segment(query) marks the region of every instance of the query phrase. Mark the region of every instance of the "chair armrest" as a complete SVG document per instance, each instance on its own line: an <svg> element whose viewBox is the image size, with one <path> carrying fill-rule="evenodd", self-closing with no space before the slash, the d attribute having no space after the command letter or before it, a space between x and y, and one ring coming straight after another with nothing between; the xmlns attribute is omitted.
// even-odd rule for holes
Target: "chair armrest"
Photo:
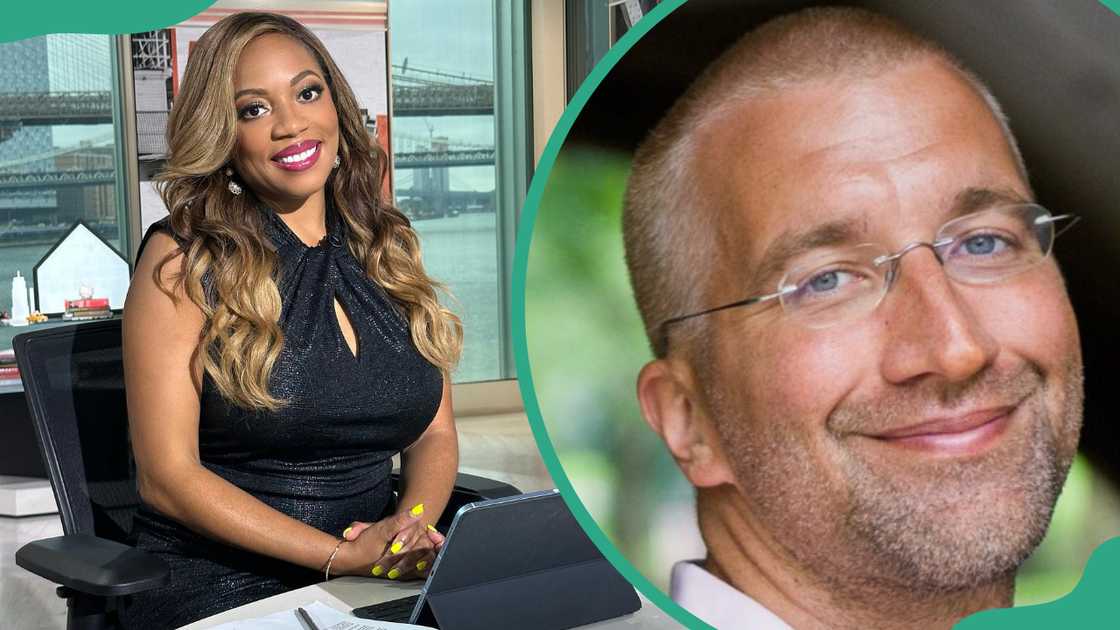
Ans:
<svg viewBox="0 0 1120 630"><path fill-rule="evenodd" d="M479 476L458 472L455 484L447 505L435 526L442 533L446 534L457 512L466 504L490 499L494 499L521 494L519 490L510 484Z"/></svg>
<svg viewBox="0 0 1120 630"><path fill-rule="evenodd" d="M509 484L484 477L462 473L457 473L456 480L448 503L435 526L441 532L446 533L455 515L462 506L474 502L522 494L520 490ZM399 472L394 471L391 475L392 490L398 495L401 489L401 480Z"/></svg>
<svg viewBox="0 0 1120 630"><path fill-rule="evenodd" d="M522 494L519 489L507 483L475 475L458 472L452 493L471 497L470 501L493 499Z"/></svg>
<svg viewBox="0 0 1120 630"><path fill-rule="evenodd" d="M146 552L106 539L84 534L71 534L40 540L26 544L16 552L16 565L53 582L79 592L97 596L117 596L138 593L167 583L169 579L169 568L163 560Z"/></svg>

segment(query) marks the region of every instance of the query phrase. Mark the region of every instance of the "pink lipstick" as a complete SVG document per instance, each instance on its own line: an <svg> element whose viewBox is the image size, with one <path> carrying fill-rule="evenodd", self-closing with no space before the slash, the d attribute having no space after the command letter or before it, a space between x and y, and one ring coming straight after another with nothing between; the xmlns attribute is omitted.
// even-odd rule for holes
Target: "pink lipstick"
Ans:
<svg viewBox="0 0 1120 630"><path fill-rule="evenodd" d="M271 159L280 168L291 171L302 171L311 168L318 160L321 150L321 142L317 140L306 140L291 145L274 155Z"/></svg>

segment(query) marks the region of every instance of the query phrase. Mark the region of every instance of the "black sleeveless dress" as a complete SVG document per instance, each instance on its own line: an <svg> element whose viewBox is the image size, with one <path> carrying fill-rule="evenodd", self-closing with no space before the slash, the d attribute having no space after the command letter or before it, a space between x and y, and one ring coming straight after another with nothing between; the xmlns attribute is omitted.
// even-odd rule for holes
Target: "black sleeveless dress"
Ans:
<svg viewBox="0 0 1120 630"><path fill-rule="evenodd" d="M225 401L207 375L203 379L200 406L199 450L202 465L275 509L336 536L354 520L376 521L392 512L390 480L391 457L418 439L433 419L442 397L442 373L412 345L408 324L383 289L368 277L346 247L344 224L328 202L327 235L315 248L306 246L274 211L262 205L267 235L278 253L284 345L270 382L270 392L289 403L277 412L248 411ZM161 557L171 566L169 585L127 598L121 603L120 618L125 628L146 629L173 628L256 600L321 581L323 573L212 541L143 504L135 517L132 532L137 547ZM346 343L334 311L335 296L348 315L358 341L356 356ZM148 229L140 250L155 231L169 232L165 218Z"/></svg>

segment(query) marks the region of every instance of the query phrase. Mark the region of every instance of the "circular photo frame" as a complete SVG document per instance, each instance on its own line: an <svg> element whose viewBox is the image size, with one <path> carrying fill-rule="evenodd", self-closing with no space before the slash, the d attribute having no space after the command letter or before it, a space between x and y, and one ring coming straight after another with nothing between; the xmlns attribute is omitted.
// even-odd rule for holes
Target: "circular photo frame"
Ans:
<svg viewBox="0 0 1120 630"><path fill-rule="evenodd" d="M576 92L544 151L522 216L514 272L513 327L520 384L547 466L577 517L609 560L648 597L686 625L723 627L726 620L669 578L691 559L709 593L726 587L730 611L762 608L758 620L811 626L781 585L813 583L812 593L854 603L860 593L825 589L828 581L906 583L917 599L924 587L1001 583L1000 596L954 607L951 621L985 608L1052 602L1074 589L1092 552L1120 531L1120 468L1111 416L1119 403L1107 380L1120 340L1112 321L1120 295L1100 266L1120 263L1118 185L1108 165L1120 142L1120 68L1106 61L1117 58L1120 19L1107 3L1085 2L1056 9L1035 1L1013 7L867 1L842 10L827 2L663 2L620 38ZM781 309L735 306L782 289L766 281L807 251L868 240L908 256L887 298L859 325L793 334ZM1082 223L1058 238L1048 263L994 289L947 281L931 240L940 225L967 213L1020 203L1040 203L1054 216L1076 215ZM914 527L940 535L941 550L1002 549L1002 565L989 557L955 564L956 575L913 569L946 557L922 537L897 538ZM1051 297L1007 298L1024 308L987 309L981 301L1041 280L1050 277ZM838 497L907 499L893 531L884 516ZM983 136L991 142L957 147L957 153L906 161L937 142ZM956 372L950 355L965 323L976 363ZM1043 499L1005 499L1000 487L1054 485ZM1030 460L1023 445L1047 431L1057 455ZM965 536L946 514L965 504L963 521L991 535ZM764 583L765 572L735 569L750 564L781 565L779 585ZM841 266L814 291L859 280ZM695 320L664 338L663 321L696 314ZM681 420L681 407L702 409L706 423ZM933 134L904 147L903 129ZM840 235L818 227L838 228L841 218L858 229ZM655 227L641 226L643 212L663 215ZM857 162L879 164L845 180ZM852 515L876 522L844 529ZM988 242L961 242L973 256ZM818 152L848 141L850 152ZM906 74L924 63L931 75ZM868 483L854 488L861 465ZM1051 477L1027 474L1049 465ZM933 128L936 108L948 117Z"/></svg>

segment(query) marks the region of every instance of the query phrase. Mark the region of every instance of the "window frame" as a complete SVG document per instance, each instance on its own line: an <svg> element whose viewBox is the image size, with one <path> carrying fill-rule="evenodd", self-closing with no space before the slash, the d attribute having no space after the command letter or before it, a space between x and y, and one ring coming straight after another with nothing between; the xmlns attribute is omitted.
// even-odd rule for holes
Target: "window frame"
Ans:
<svg viewBox="0 0 1120 630"><path fill-rule="evenodd" d="M524 1L494 0L495 42L495 111L496 189L498 217L499 292L500 361L500 373L505 379L517 378L513 351L511 314L513 260L515 252L515 238L534 165L531 17L529 3Z"/></svg>
<svg viewBox="0 0 1120 630"><path fill-rule="evenodd" d="M565 0L565 27L566 89L569 102L596 64L609 50L613 41L613 33L611 17L613 6L606 0Z"/></svg>
<svg viewBox="0 0 1120 630"><path fill-rule="evenodd" d="M138 145L137 141L135 91L131 55L131 34L123 34L114 36L111 49L113 62L112 76L116 93L114 105L114 132L117 137L118 156L121 161L118 171L118 199L122 209L121 213L126 226L123 237L127 244L123 249L131 272L135 269L137 251L141 238L140 229L141 223Z"/></svg>

